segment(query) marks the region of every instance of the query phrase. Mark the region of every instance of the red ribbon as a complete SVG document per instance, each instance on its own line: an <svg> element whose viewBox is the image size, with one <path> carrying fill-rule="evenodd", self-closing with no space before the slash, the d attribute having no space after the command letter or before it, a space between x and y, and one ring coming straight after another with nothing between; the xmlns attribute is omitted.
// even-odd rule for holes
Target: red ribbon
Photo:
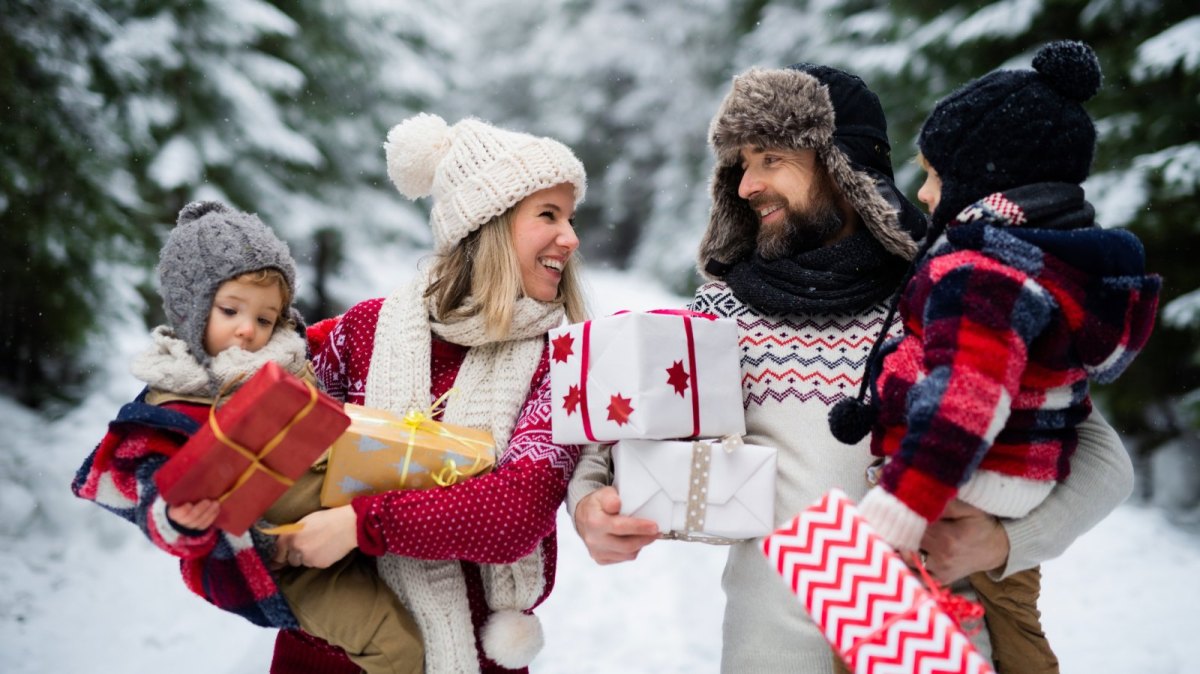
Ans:
<svg viewBox="0 0 1200 674"><path fill-rule="evenodd" d="M683 318L689 359L689 378L692 390L693 431L690 438L698 437L700 432L698 385L694 339L691 323L692 318L711 320L717 320L718 316L684 309L655 309L644 313L677 316ZM587 376L589 370L590 330L591 320L583 324L581 363L580 393L581 401L581 417L584 433L591 442L598 442L593 433L588 409ZM621 310L611 315L614 316L631 313L627 310Z"/></svg>

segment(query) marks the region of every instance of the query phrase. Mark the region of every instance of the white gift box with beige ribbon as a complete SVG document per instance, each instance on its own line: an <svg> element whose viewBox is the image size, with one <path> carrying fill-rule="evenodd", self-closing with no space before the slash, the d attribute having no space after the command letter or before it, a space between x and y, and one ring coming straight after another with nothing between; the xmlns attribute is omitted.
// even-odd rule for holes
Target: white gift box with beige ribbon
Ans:
<svg viewBox="0 0 1200 674"><path fill-rule="evenodd" d="M737 321L683 310L656 310L644 312L627 312L555 329L549 334L553 440L560 445L615 441L623 439L659 439L717 437L745 433Z"/></svg>
<svg viewBox="0 0 1200 674"><path fill-rule="evenodd" d="M621 496L621 514L654 520L665 538L724 544L765 535L774 530L774 505L777 449L745 444L737 436L723 440L679 441L623 440L613 446L614 485Z"/></svg>

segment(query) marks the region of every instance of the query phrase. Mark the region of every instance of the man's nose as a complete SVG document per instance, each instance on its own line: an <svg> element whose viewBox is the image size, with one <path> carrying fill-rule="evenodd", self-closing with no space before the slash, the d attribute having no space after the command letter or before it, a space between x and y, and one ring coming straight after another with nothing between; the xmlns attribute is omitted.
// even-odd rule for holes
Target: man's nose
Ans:
<svg viewBox="0 0 1200 674"><path fill-rule="evenodd" d="M763 186L762 181L757 178L755 172L748 170L744 172L739 185L738 194L743 199L748 200L763 190Z"/></svg>

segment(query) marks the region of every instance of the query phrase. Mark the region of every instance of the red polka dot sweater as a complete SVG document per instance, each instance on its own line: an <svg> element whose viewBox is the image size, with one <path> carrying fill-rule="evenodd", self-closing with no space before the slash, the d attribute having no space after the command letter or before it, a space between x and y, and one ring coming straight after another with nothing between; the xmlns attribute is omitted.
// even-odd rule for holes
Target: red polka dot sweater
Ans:
<svg viewBox="0 0 1200 674"><path fill-rule="evenodd" d="M545 585L543 600L553 586L556 513L579 455L579 447L555 445L551 439L548 353L544 348L508 445L491 472L442 489L393 491L354 499L353 507L358 517L358 540L361 551L377 557L387 553L428 560L462 560L476 633L489 616L477 564L513 563L543 545ZM382 298L357 304L340 319L312 360L318 377L330 395L350 403L363 404ZM450 390L469 348L434 339L432 343L430 402ZM480 655L483 671L504 671Z"/></svg>

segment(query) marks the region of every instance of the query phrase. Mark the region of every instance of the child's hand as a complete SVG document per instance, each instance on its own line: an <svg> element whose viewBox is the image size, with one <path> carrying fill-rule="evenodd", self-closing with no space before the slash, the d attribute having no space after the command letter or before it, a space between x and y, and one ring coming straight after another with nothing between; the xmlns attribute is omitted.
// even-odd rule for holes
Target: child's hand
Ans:
<svg viewBox="0 0 1200 674"><path fill-rule="evenodd" d="M181 527L198 531L206 530L212 525L220 511L220 505L218 501L210 499L167 507L167 516L172 522Z"/></svg>

